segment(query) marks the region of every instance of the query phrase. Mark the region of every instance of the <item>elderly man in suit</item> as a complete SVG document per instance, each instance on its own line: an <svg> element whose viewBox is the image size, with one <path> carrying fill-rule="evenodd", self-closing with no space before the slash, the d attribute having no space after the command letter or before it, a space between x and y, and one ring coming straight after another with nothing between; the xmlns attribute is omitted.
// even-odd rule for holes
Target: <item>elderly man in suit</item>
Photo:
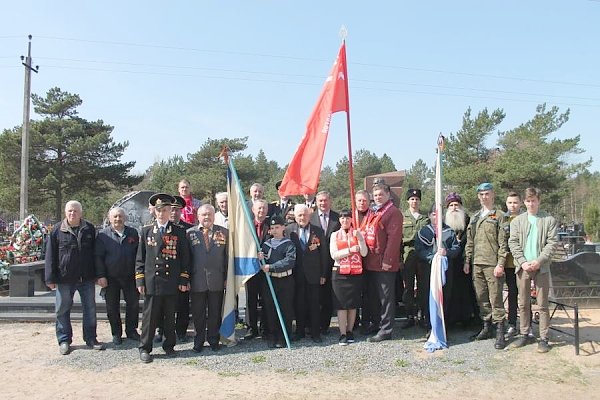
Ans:
<svg viewBox="0 0 600 400"><path fill-rule="evenodd" d="M228 260L227 242L228 238L228 230L222 226L214 225L215 215L215 208L208 203L199 207L198 216L199 225L188 230L187 236L191 249L191 265L190 272L192 315L196 333L193 350L200 353L207 338L212 351L219 350L219 332Z"/></svg>
<svg viewBox="0 0 600 400"><path fill-rule="evenodd" d="M329 243L331 234L340 229L339 214L331 209L331 197L329 192L325 191L320 191L316 196L317 210L311 214L310 223L321 227L325 234L325 241L324 245L328 260L325 270L325 281L321 286L321 296L320 298L321 306L320 320L321 334L329 334L329 328L333 311L331 277L334 261L330 255Z"/></svg>
<svg viewBox="0 0 600 400"><path fill-rule="evenodd" d="M175 331L175 314L178 291L188 291L189 248L184 229L169 220L172 205L176 202L172 196L164 193L158 193L149 198L150 205L154 207L156 218L155 222L142 228L136 261L136 285L140 294L145 294L142 318L142 332L140 344L140 360L146 364L152 361L151 353L154 333L159 321L164 321L164 340L162 346L168 357L176 354L174 348L176 342Z"/></svg>
<svg viewBox="0 0 600 400"><path fill-rule="evenodd" d="M310 323L310 330L313 342L321 343L320 330L320 286L325 283L326 275L326 268L329 262L329 258L326 248L324 232L321 227L309 223L311 211L305 204L299 204L294 207L295 222L290 224L286 227L285 236L289 237L295 245L296 249L295 280L295 296L296 332L293 339L298 340L304 337L307 320L307 315Z"/></svg>

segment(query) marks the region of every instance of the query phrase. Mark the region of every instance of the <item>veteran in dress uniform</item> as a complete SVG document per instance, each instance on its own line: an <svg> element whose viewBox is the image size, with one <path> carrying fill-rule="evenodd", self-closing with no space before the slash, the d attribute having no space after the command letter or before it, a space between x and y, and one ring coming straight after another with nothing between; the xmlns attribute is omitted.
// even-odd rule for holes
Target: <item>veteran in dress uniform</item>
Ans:
<svg viewBox="0 0 600 400"><path fill-rule="evenodd" d="M215 217L215 208L209 204L203 204L198 211L198 217L199 225L188 230L187 237L190 244L192 261L190 271L192 315L196 334L193 348L194 352L201 352L207 338L211 348L214 352L219 349L219 332L221 321L221 316L228 261L228 251L227 247L228 230L222 226L214 225Z"/></svg>
<svg viewBox="0 0 600 400"><path fill-rule="evenodd" d="M164 193L158 193L149 198L149 204L155 208L156 221L152 224L144 226L141 233L136 262L136 285L140 294L145 294L142 318L142 332L140 346L140 360L146 363L151 362L152 341L156 327L159 321L164 320L164 340L162 346L168 356L175 356L175 315L178 293L188 290L189 276L188 272L189 262L189 248L184 229L169 220L172 205L176 202L172 196Z"/></svg>

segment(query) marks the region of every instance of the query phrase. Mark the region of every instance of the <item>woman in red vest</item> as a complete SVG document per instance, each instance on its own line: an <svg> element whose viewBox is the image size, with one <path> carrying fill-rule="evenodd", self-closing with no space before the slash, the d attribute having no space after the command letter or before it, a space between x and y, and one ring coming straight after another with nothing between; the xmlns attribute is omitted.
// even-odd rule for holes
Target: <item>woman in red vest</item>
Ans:
<svg viewBox="0 0 600 400"><path fill-rule="evenodd" d="M367 256L368 248L364 238L360 231L352 228L352 216L350 211L342 210L339 215L341 229L331 234L330 241L330 253L335 262L332 271L333 303L337 312L340 334L339 344L343 346L354 342L353 328L356 320L356 309L361 305L362 271L362 257Z"/></svg>

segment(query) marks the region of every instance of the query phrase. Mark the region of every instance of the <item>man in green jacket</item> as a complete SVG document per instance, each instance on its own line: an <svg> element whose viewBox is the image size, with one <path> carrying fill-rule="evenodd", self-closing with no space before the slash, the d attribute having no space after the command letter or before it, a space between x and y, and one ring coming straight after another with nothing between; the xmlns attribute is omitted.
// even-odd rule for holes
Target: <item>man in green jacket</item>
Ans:
<svg viewBox="0 0 600 400"><path fill-rule="evenodd" d="M482 330L475 336L475 340L483 340L493 337L492 324L496 325L496 341L494 347L502 350L505 346L504 329L505 311L503 301L504 269L508 248L505 232L502 228L505 219L503 211L494 205L495 194L491 183L481 183L476 190L482 208L472 218L467 229L467 242L465 250L465 256L464 273L468 274L472 263L473 273L473 281L480 312L480 316L484 324Z"/></svg>
<svg viewBox="0 0 600 400"><path fill-rule="evenodd" d="M531 323L531 298L530 294L531 280L535 282L537 298L536 298L539 309L539 324L540 340L538 344L538 352L545 353L551 349L548 343L549 317L548 299L550 283L550 274L549 268L552 261L552 257L557 241L557 222L552 216L540 210L540 190L536 188L529 188L525 190L524 201L527 211L514 219L510 226L510 237L508 243L514 259L519 294L520 330L521 336L510 347L522 347L529 343L531 339L528 335Z"/></svg>

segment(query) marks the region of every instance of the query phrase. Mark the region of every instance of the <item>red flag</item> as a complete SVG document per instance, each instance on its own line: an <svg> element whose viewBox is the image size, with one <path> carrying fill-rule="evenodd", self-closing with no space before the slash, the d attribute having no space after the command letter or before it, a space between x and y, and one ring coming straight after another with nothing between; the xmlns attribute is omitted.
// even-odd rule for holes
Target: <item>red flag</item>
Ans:
<svg viewBox="0 0 600 400"><path fill-rule="evenodd" d="M318 100L308 121L305 134L288 167L279 189L280 196L284 196L316 193L332 114L341 111L349 112L347 73L345 43L342 43L338 56L329 75L326 80Z"/></svg>

